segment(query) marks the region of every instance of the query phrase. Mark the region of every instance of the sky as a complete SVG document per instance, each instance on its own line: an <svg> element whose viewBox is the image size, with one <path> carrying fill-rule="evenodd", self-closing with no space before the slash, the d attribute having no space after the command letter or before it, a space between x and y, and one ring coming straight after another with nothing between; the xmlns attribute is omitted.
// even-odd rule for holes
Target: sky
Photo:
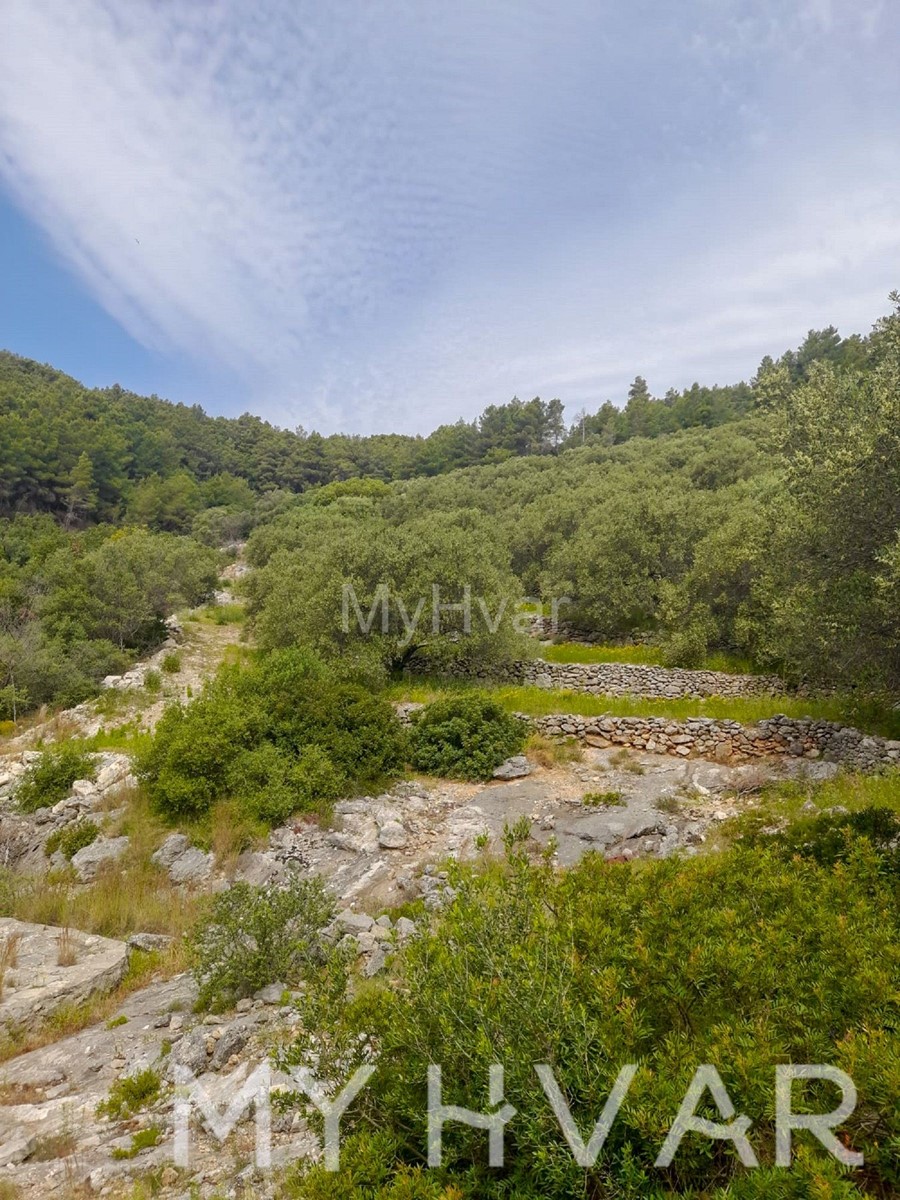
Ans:
<svg viewBox="0 0 900 1200"><path fill-rule="evenodd" d="M561 397L569 414L623 399L635 374L645 375L652 390L750 378L763 355L797 345L810 327L865 333L889 308L888 295L900 282L900 5L887 0L443 0L4 0L0 17L0 346L54 365L94 387L113 383L231 415L250 410L280 425L332 432L423 432L517 396Z"/></svg>

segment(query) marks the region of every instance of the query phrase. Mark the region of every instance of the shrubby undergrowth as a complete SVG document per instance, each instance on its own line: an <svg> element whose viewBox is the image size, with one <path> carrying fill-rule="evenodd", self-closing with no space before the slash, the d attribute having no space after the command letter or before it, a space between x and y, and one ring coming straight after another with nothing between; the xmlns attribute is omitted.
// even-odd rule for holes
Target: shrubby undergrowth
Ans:
<svg viewBox="0 0 900 1200"><path fill-rule="evenodd" d="M202 1007L223 1008L275 981L288 986L299 983L306 971L321 959L319 936L334 914L334 902L317 876L296 877L284 888L272 886L254 887L241 881L212 899L189 937L193 969L200 986L198 1001Z"/></svg>
<svg viewBox="0 0 900 1200"><path fill-rule="evenodd" d="M486 779L507 758L520 752L524 746L528 731L526 723L504 709L499 702L488 694L474 691L463 691L437 700L414 713L411 737L411 759L415 768L433 775L469 779Z"/></svg>
<svg viewBox="0 0 900 1200"><path fill-rule="evenodd" d="M566 1199L577 1196L640 1200L646 1197L797 1198L889 1196L900 1187L900 912L871 841L850 835L843 861L831 867L771 849L741 848L694 860L611 865L594 855L564 874L512 851L506 863L457 873L458 899L399 956L398 985L364 989L346 1001L341 992L310 989L298 1039L285 1057L288 1065L315 1064L317 1077L345 1079L374 1053L379 1069L344 1118L343 1168L336 1176L314 1166L300 1172L288 1194L308 1200L421 1200L461 1196ZM841 1132L846 1145L865 1153L866 1170L848 1174L808 1134L794 1134L795 1160L790 1172L773 1166L774 1068L780 1062L835 1064L854 1079L861 1099ZM716 1066L738 1111L753 1118L749 1136L762 1167L752 1172L739 1163L730 1144L688 1134L670 1169L653 1165L696 1067L704 1062ZM488 1069L493 1062L505 1066L505 1100L518 1110L506 1128L504 1169L487 1166L487 1134L452 1122L444 1129L444 1166L425 1171L428 1063L442 1064L446 1102L486 1110ZM577 1167L533 1069L535 1063L549 1063L584 1138L594 1127L621 1066L636 1062L639 1070L595 1166ZM829 1112L837 1100L827 1085L794 1085L794 1109Z"/></svg>
<svg viewBox="0 0 900 1200"><path fill-rule="evenodd" d="M150 747L138 758L137 769L159 811L169 818L195 817L205 813L218 801L232 796L252 815L277 824L295 811L320 811L344 793L386 779L403 767L407 737L388 702L360 686L337 679L315 655L299 648L271 653L248 666L226 664L190 705L171 705L160 720Z"/></svg>
<svg viewBox="0 0 900 1200"><path fill-rule="evenodd" d="M27 768L16 789L15 796L19 808L24 812L33 812L42 807L51 807L69 794L72 784L79 779L93 779L96 770L93 756L83 750L76 744L66 742L50 747L42 753L40 759Z"/></svg>

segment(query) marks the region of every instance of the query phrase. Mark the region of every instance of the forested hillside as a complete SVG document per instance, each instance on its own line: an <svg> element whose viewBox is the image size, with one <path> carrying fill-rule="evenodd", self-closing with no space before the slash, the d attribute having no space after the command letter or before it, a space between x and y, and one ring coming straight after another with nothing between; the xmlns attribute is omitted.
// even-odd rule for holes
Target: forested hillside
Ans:
<svg viewBox="0 0 900 1200"><path fill-rule="evenodd" d="M654 399L640 376L617 407L607 400L595 413L576 413L567 429L562 402L536 399L489 406L476 421L444 425L425 438L382 433L365 437L281 430L248 413L235 419L208 416L202 409L131 394L118 387L90 390L55 369L0 351L0 515L46 510L72 524L124 520L167 531L187 532L195 520L201 530L238 534L251 518L255 498L263 493L298 492L330 482L359 477L393 480L434 475L481 463L497 463L513 457L554 454L566 447L595 443L618 444L640 436L656 436L687 428L719 426L770 404L772 400L805 381L814 364L822 361L857 372L869 369L881 353L879 337L841 339L833 328L810 333L801 347L778 360L764 359L752 384L691 388Z"/></svg>
<svg viewBox="0 0 900 1200"><path fill-rule="evenodd" d="M477 422L443 427L427 438L321 436L279 430L254 417L211 418L201 410L112 390L88 390L56 371L7 354L0 356L0 708L0 719L46 701L73 702L154 642L173 606L200 601L215 585L216 548L252 533L247 555L258 571L250 584L251 614L262 646L305 643L381 677L398 667L436 667L464 657L483 665L521 655L525 643L508 622L463 638L451 620L443 637L406 636L395 612L391 628L363 640L343 631L342 586L351 580L367 612L380 586L402 597L410 614L435 585L449 602L467 587L491 611L514 611L523 599L568 598L563 617L606 638L653 632L670 664L697 665L711 649L733 652L787 677L872 691L900 687L900 316L894 313L865 338L811 333L799 350L763 363L752 385L693 389L654 400L638 378L622 410L608 404L565 429L560 402L516 402L487 409Z"/></svg>
<svg viewBox="0 0 900 1200"><path fill-rule="evenodd" d="M289 511L253 532L247 554L259 569L252 583L252 606L263 645L305 641L345 653L362 649L339 628L341 580L352 579L365 612L385 582L402 595L406 613L438 582L444 596L458 598L465 577L495 612L503 597L570 598L564 617L608 637L655 631L673 664L697 664L711 647L733 650L790 678L853 687L897 689L900 675L900 319L896 314L880 324L863 359L815 362L793 376L787 362L766 367L756 386L766 397L753 414L713 429L695 429L609 446L603 440L551 457L533 457L380 488L333 486L299 499ZM407 664L416 653L484 656L474 639L433 639L401 645L403 629L396 613L393 626L364 639L366 654L377 644L384 666Z"/></svg>

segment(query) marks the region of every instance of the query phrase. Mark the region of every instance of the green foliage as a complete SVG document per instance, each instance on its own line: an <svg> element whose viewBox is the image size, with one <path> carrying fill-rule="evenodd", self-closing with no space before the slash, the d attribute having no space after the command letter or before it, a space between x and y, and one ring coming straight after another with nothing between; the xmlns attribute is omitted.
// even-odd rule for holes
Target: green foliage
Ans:
<svg viewBox="0 0 900 1200"><path fill-rule="evenodd" d="M70 861L79 850L93 843L99 835L99 829L95 823L88 819L81 819L53 832L48 838L45 844L45 852L48 857L58 850Z"/></svg>
<svg viewBox="0 0 900 1200"><path fill-rule="evenodd" d="M602 807L621 806L625 803L621 791L611 790L603 792L588 792L584 794L581 799L581 803L587 807Z"/></svg>
<svg viewBox="0 0 900 1200"><path fill-rule="evenodd" d="M158 1125L154 1123L132 1134L131 1145L127 1148L114 1148L111 1152L111 1158L120 1161L133 1159L144 1150L157 1146L164 1134L164 1130Z"/></svg>
<svg viewBox="0 0 900 1200"><path fill-rule="evenodd" d="M114 1120L123 1120L131 1117L154 1102L160 1094L162 1083L159 1073L152 1068L147 1068L130 1076L121 1077L114 1083L106 1100L100 1102L97 1106L96 1113Z"/></svg>
<svg viewBox="0 0 900 1200"><path fill-rule="evenodd" d="M83 532L60 529L49 517L22 517L0 522L0 716L16 716L42 703L76 704L93 694L104 675L121 673L137 655L145 652L165 638L165 620L177 607L199 603L216 586L216 555L189 539L139 530L117 530L102 525Z"/></svg>
<svg viewBox="0 0 900 1200"><path fill-rule="evenodd" d="M507 758L522 751L527 735L527 727L524 722L509 713L489 694L472 691L449 695L414 713L411 740L412 763L417 769L434 775L470 779L486 779Z"/></svg>
<svg viewBox="0 0 900 1200"><path fill-rule="evenodd" d="M291 1193L295 1197L473 1196L566 1199L573 1196L746 1198L892 1195L900 1184L896 1153L900 1133L898 1020L900 1016L900 910L867 840L856 840L836 868L758 848L741 848L692 860L613 865L592 854L565 874L511 851L508 863L456 871L457 900L435 918L433 927L398 953L396 981L346 994L333 987L331 1003L310 987L294 1044L282 1065L314 1065L318 1077L345 1079L374 1053L379 1069L345 1116L346 1134L357 1136L330 1191L316 1166L300 1173ZM774 1067L782 1062L835 1064L850 1073L859 1091L859 1106L842 1128L847 1144L866 1154L865 1179L849 1175L809 1136L798 1134L791 1171L773 1168ZM689 1135L669 1169L653 1164L696 1066L715 1064L737 1110L753 1118L749 1136L763 1167L746 1173L729 1144ZM427 1064L442 1064L445 1102L486 1110L488 1067L497 1061L505 1067L505 1100L518 1110L506 1128L504 1171L488 1168L486 1134L458 1124L444 1126L444 1168L415 1175L426 1159ZM577 1167L534 1071L534 1063L549 1063L580 1130L590 1132L624 1063L640 1066L595 1167ZM831 1091L795 1088L795 1102L825 1113L835 1104Z"/></svg>
<svg viewBox="0 0 900 1200"><path fill-rule="evenodd" d="M748 844L772 847L789 859L798 856L811 859L823 866L830 867L851 857L857 840L864 837L883 860L885 869L889 874L893 873L900 885L900 814L890 808L871 805L856 811L827 811L792 823L785 831L752 833L745 839Z"/></svg>
<svg viewBox="0 0 900 1200"><path fill-rule="evenodd" d="M389 521L369 499L351 497L324 506L302 505L275 524L257 530L248 543L248 556L259 568L247 583L258 642L268 648L304 643L331 657L371 655L388 670L429 665L437 670L459 661L488 664L526 656L533 646L516 627L517 583L509 567L507 551L493 528L475 513L407 512L401 524Z"/></svg>
<svg viewBox="0 0 900 1200"><path fill-rule="evenodd" d="M288 985L298 984L310 966L321 959L320 934L334 915L334 903L317 875L303 878L293 877L286 887L254 887L241 881L211 900L207 910L191 935L190 944L194 972L200 986L199 1002L202 1007L226 1008L268 984L278 981Z"/></svg>
<svg viewBox="0 0 900 1200"><path fill-rule="evenodd" d="M168 817L196 817L208 811L218 800L232 797L251 814L276 823L294 811L320 809L347 790L388 777L402 766L405 752L405 735L389 703L356 685L337 681L314 654L298 649L274 652L248 666L225 665L190 705L171 704L160 719L151 745L137 757L137 769L158 809Z"/></svg>
<svg viewBox="0 0 900 1200"><path fill-rule="evenodd" d="M162 671L168 674L177 674L181 670L182 660L180 652L176 651L169 651L164 656L161 663Z"/></svg>
<svg viewBox="0 0 900 1200"><path fill-rule="evenodd" d="M80 779L93 779L96 770L93 757L75 744L63 743L45 750L38 761L30 766L23 775L16 789L15 796L18 807L24 812L33 812L42 807L51 807L68 795L75 780Z"/></svg>

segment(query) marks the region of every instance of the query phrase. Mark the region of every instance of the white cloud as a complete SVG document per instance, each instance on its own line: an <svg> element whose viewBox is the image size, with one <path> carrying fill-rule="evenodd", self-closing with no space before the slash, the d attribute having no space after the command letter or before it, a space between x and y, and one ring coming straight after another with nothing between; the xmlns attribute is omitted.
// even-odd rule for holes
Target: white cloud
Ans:
<svg viewBox="0 0 900 1200"><path fill-rule="evenodd" d="M381 10L357 0L325 6L283 0L214 0L202 5L105 0L6 0L0 44L0 171L8 187L96 299L143 344L233 372L236 390L273 419L323 428L427 428L513 394L559 394L573 408L617 396L638 369L657 387L749 373L762 353L781 350L817 323L864 329L884 307L900 245L900 163L888 101L900 98L886 24L897 19L876 0L862 6L838 0L725 0L720 4L622 6L441 4L411 0Z"/></svg>

